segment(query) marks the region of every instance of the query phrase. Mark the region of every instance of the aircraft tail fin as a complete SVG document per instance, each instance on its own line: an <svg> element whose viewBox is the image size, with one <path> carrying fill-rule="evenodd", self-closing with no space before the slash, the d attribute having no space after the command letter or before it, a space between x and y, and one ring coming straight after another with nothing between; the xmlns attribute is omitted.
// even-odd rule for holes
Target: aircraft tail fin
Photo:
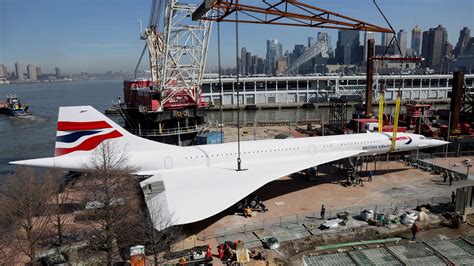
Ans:
<svg viewBox="0 0 474 266"><path fill-rule="evenodd" d="M55 148L55 156L70 155L83 155L91 152L104 141L109 141L113 144L114 148L122 152L154 150L171 148L176 146L161 143L145 139L134 135L124 129L106 116L95 109L91 106L73 106L71 107L60 107L59 112Z"/></svg>

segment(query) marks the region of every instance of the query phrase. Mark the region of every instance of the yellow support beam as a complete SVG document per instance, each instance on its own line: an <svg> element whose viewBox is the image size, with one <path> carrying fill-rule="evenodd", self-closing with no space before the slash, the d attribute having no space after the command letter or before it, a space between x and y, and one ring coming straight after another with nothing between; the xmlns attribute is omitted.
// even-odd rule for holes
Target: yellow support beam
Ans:
<svg viewBox="0 0 474 266"><path fill-rule="evenodd" d="M390 151L394 151L395 150L397 134L398 130L398 125L400 109L400 105L401 101L400 96L398 93L396 100L396 104L394 121L392 138L392 142Z"/></svg>
<svg viewBox="0 0 474 266"><path fill-rule="evenodd" d="M384 96L382 92L379 98L379 103L378 120L378 132L382 132L383 126L383 121L384 103Z"/></svg>

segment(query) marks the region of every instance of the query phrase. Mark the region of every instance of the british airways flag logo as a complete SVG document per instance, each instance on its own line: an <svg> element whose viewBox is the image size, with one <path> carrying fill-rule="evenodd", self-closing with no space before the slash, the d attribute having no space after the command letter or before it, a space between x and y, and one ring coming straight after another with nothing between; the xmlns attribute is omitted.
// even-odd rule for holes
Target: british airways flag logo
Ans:
<svg viewBox="0 0 474 266"><path fill-rule="evenodd" d="M411 143L412 143L412 141L411 137L407 136L399 136L401 137L397 137L396 140L396 141L407 140L404 144L407 145ZM391 140L394 138L390 135L386 133L383 134L385 135Z"/></svg>
<svg viewBox="0 0 474 266"><path fill-rule="evenodd" d="M60 121L59 120L57 128L57 136L56 141L55 156L65 155L77 151L89 151L97 147L101 143L106 140L116 138L123 136L120 132L115 129L105 121L78 122Z"/></svg>

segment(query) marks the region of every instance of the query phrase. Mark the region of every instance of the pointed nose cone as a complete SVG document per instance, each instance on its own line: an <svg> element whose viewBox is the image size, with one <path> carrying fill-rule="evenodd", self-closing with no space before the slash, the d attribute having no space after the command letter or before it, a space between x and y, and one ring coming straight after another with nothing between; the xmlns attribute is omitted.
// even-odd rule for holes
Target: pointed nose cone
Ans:
<svg viewBox="0 0 474 266"><path fill-rule="evenodd" d="M450 143L450 142L447 141L434 139L435 140L431 140L432 144L430 145L434 146L437 146L446 145Z"/></svg>

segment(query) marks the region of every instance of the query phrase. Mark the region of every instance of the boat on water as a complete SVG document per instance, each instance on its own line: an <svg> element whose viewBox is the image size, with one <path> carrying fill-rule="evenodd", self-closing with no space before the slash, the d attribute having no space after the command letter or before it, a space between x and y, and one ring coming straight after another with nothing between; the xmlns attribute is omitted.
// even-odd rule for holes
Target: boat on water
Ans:
<svg viewBox="0 0 474 266"><path fill-rule="evenodd" d="M133 134L142 137L156 141L174 145L185 146L191 145L195 142L198 135L208 130L208 125L205 121L205 111L206 107L200 100L197 93L190 95L189 91L184 91L167 89L162 92L158 90L151 80L146 79L124 80L124 102L120 101L114 105L114 110L120 114L124 120L126 129ZM112 109L106 112L111 113Z"/></svg>
<svg viewBox="0 0 474 266"><path fill-rule="evenodd" d="M11 116L27 116L32 114L28 111L29 106L27 104L21 103L18 97L14 94L11 94L7 95L6 101L0 101L0 114L3 114Z"/></svg>

